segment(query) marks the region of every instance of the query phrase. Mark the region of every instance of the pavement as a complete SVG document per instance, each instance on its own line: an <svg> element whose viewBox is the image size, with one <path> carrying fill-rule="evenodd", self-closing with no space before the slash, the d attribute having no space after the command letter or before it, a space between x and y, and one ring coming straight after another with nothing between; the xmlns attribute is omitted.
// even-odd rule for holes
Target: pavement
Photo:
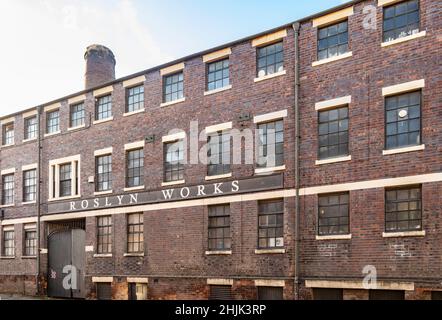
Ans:
<svg viewBox="0 0 442 320"><path fill-rule="evenodd" d="M50 300L46 297L38 297L26 296L14 294L0 294L0 301L3 300L42 300Z"/></svg>

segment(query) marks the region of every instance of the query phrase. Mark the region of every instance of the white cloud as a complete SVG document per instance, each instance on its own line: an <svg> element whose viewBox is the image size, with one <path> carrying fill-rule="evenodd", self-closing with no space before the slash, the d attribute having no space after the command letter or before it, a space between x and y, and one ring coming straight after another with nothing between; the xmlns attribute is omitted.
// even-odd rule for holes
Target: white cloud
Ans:
<svg viewBox="0 0 442 320"><path fill-rule="evenodd" d="M85 48L90 44L97 43L108 46L115 54L117 61L117 77L130 74L169 60L168 56L164 55L149 29L143 23L141 16L131 0L104 1L100 0L40 0L36 1L24 0L1 0L0 5L0 20L1 40L0 61L2 97L0 108L0 114L4 115L37 105L83 89L84 63L83 56Z"/></svg>

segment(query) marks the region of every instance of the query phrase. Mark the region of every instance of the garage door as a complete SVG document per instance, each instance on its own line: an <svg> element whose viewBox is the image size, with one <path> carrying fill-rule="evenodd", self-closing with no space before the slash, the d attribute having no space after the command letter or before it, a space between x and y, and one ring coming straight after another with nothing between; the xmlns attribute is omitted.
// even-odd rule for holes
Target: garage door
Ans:
<svg viewBox="0 0 442 320"><path fill-rule="evenodd" d="M209 300L233 300L232 291L232 287L230 286L216 285L211 285L210 288Z"/></svg>
<svg viewBox="0 0 442 320"><path fill-rule="evenodd" d="M313 289L313 294L314 300L343 300L343 289Z"/></svg>
<svg viewBox="0 0 442 320"><path fill-rule="evenodd" d="M283 300L283 288L281 287L258 287L258 300Z"/></svg>
<svg viewBox="0 0 442 320"><path fill-rule="evenodd" d="M403 291L383 290L370 290L369 295L369 299L372 300L404 300L405 298L405 292Z"/></svg>

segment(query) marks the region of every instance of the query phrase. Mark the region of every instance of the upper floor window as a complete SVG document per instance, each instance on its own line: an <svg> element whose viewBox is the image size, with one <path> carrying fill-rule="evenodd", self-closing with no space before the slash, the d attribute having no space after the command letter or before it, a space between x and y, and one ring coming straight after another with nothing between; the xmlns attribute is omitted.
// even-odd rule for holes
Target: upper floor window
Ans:
<svg viewBox="0 0 442 320"><path fill-rule="evenodd" d="M14 122L3 125L3 145L13 145L14 143Z"/></svg>
<svg viewBox="0 0 442 320"><path fill-rule="evenodd" d="M15 233L13 230L3 231L3 252L2 252L4 257L14 257L15 255Z"/></svg>
<svg viewBox="0 0 442 320"><path fill-rule="evenodd" d="M224 60L213 62L208 64L207 85L207 90L209 91L219 89L226 87L230 85L229 64L229 59L224 59Z"/></svg>
<svg viewBox="0 0 442 320"><path fill-rule="evenodd" d="M226 250L231 250L230 221L230 205L220 205L218 206L210 206L209 209L208 235L209 245L209 250L213 251Z"/></svg>
<svg viewBox="0 0 442 320"><path fill-rule="evenodd" d="M283 41L263 47L257 49L257 64L258 69L257 71L258 77L262 77L273 74L278 72L282 72L284 69L283 46Z"/></svg>
<svg viewBox="0 0 442 320"><path fill-rule="evenodd" d="M179 73L164 76L163 95L163 102L166 103L181 99L184 97L184 83L183 72L179 72Z"/></svg>
<svg viewBox="0 0 442 320"><path fill-rule="evenodd" d="M112 117L112 95L108 95L106 96L100 97L97 99L95 116L95 120L99 121L100 120L108 119Z"/></svg>
<svg viewBox="0 0 442 320"><path fill-rule="evenodd" d="M24 250L25 256L30 257L36 256L37 254L37 231L34 229L30 230L25 230L25 243Z"/></svg>
<svg viewBox="0 0 442 320"><path fill-rule="evenodd" d="M31 202L36 201L37 187L37 170L35 169L31 169L33 170L28 170L23 172L23 201L26 202Z"/></svg>
<svg viewBox="0 0 442 320"><path fill-rule="evenodd" d="M136 213L134 214L129 214L127 218L128 219L127 230L127 253L144 253L144 224L143 213Z"/></svg>
<svg viewBox="0 0 442 320"><path fill-rule="evenodd" d="M385 218L386 228L386 232L422 231L422 211L421 186L414 187L391 189L386 191L386 214Z"/></svg>
<svg viewBox="0 0 442 320"><path fill-rule="evenodd" d="M144 108L144 85L140 85L140 86L129 88L126 91L127 96L126 111L128 113L140 110Z"/></svg>
<svg viewBox="0 0 442 320"><path fill-rule="evenodd" d="M60 130L59 111L60 110L56 110L48 112L47 113L47 123L46 130L47 134L58 133Z"/></svg>
<svg viewBox="0 0 442 320"><path fill-rule="evenodd" d="M208 176L213 176L227 174L231 172L231 165L230 156L231 152L230 147L231 135L227 132L215 132L217 133L210 134L208 138Z"/></svg>
<svg viewBox="0 0 442 320"><path fill-rule="evenodd" d="M97 254L112 254L112 216L103 216L97 218Z"/></svg>
<svg viewBox="0 0 442 320"><path fill-rule="evenodd" d="M164 144L164 160L165 158L164 167L164 178L165 182L179 181L184 179L184 140L180 140Z"/></svg>
<svg viewBox="0 0 442 320"><path fill-rule="evenodd" d="M99 192L108 191L112 189L112 155L108 155L98 156L96 158L96 191Z"/></svg>
<svg viewBox="0 0 442 320"><path fill-rule="evenodd" d="M24 138L25 140L29 140L37 138L38 127L37 124L37 117L35 116L27 118L24 121Z"/></svg>
<svg viewBox="0 0 442 320"><path fill-rule="evenodd" d="M74 105L70 106L70 126L71 128L75 128L84 125L85 121L85 114L84 103Z"/></svg>
<svg viewBox="0 0 442 320"><path fill-rule="evenodd" d="M144 185L144 151L141 147L141 149L131 150L127 152L126 187L130 188L134 187L138 187Z"/></svg>
<svg viewBox="0 0 442 320"><path fill-rule="evenodd" d="M335 109L329 110L319 112L319 159L324 159L348 155L349 151L349 127L348 106Z"/></svg>
<svg viewBox="0 0 442 320"><path fill-rule="evenodd" d="M259 248L271 248L284 247L284 233L283 229L284 221L284 200L273 200L271 201L259 201L258 204L259 226L259 244L258 242Z"/></svg>
<svg viewBox="0 0 442 320"><path fill-rule="evenodd" d="M384 8L383 21L383 41L386 42L414 34L419 32L420 17L419 8L419 0L411 0L398 3Z"/></svg>
<svg viewBox="0 0 442 320"><path fill-rule="evenodd" d="M258 145L258 156L257 167L262 168L267 168L276 167L284 165L284 129L283 120L276 121L258 124L258 132L259 136Z"/></svg>
<svg viewBox="0 0 442 320"><path fill-rule="evenodd" d="M320 236L336 235L349 234L349 193L339 193L341 194L323 195L319 196L318 202L319 202L318 208L319 212L318 221L318 231Z"/></svg>
<svg viewBox="0 0 442 320"><path fill-rule="evenodd" d="M14 191L15 187L14 178L14 174L8 174L2 176L2 191L3 189L2 196L2 204L5 205L10 205L14 204Z"/></svg>
<svg viewBox="0 0 442 320"><path fill-rule="evenodd" d="M80 195L80 156L73 156L73 157L57 160L53 160L50 162L49 175L49 200L56 199L66 197L74 197Z"/></svg>
<svg viewBox="0 0 442 320"><path fill-rule="evenodd" d="M345 53L349 51L348 36L348 21L344 21L339 23L324 27L318 30L318 60L326 59L338 56Z"/></svg>
<svg viewBox="0 0 442 320"><path fill-rule="evenodd" d="M386 148L391 149L421 144L421 91L403 94L395 96L387 97L385 102L386 106Z"/></svg>

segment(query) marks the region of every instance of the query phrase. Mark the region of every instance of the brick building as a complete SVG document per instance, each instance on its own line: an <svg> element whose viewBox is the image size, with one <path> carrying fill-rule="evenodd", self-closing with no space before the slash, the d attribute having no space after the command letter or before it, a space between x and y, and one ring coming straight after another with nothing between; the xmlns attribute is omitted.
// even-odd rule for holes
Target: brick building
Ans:
<svg viewBox="0 0 442 320"><path fill-rule="evenodd" d="M442 110L441 33L442 3L432 0L358 0L287 25L119 79L115 79L115 57L109 49L96 45L87 48L84 91L0 119L2 142L0 156L2 207L1 224L0 291L76 298L149 299L202 299L215 298L250 299L440 299L442 290ZM208 164L191 161L208 144ZM243 157L240 163L234 161L237 152Z"/></svg>

